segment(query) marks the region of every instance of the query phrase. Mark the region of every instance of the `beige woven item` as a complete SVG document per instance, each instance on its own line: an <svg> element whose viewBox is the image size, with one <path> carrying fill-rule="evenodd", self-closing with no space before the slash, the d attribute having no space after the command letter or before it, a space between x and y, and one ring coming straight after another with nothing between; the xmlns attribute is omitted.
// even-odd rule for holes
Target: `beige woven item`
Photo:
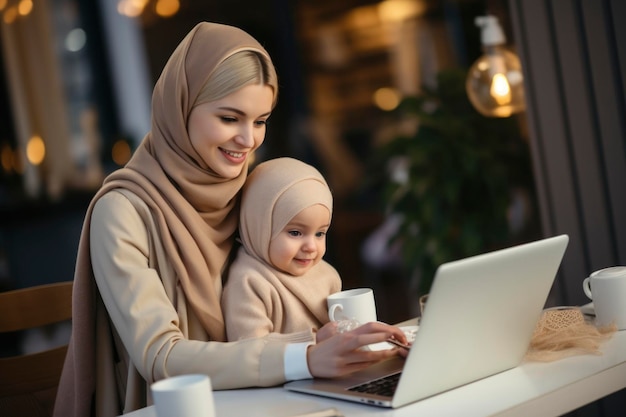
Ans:
<svg viewBox="0 0 626 417"><path fill-rule="evenodd" d="M535 329L526 358L532 361L551 361L579 354L601 354L600 344L611 337L617 329L614 324L603 327L597 327L587 322L579 307L559 307L544 311Z"/></svg>

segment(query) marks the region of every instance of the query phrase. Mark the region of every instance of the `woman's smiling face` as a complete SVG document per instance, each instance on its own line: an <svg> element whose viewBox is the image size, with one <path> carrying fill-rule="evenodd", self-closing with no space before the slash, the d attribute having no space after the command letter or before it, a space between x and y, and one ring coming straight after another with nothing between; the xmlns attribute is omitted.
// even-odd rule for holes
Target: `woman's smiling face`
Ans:
<svg viewBox="0 0 626 417"><path fill-rule="evenodd" d="M220 99L195 106L190 113L187 129L192 145L209 168L222 177L229 179L236 178L240 173L248 156L263 143L265 137L267 121L271 113L273 104L273 91L270 86L263 84L250 84Z"/></svg>

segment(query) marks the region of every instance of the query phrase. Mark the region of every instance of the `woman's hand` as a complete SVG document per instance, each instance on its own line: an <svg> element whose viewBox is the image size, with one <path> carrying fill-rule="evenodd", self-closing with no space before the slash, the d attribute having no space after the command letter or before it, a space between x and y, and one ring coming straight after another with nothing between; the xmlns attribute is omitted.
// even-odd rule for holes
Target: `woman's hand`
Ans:
<svg viewBox="0 0 626 417"><path fill-rule="evenodd" d="M353 330L343 333L336 333L320 341L319 333L323 330L325 335L331 329L325 329L328 325L321 328L317 337L318 343L309 347L307 353L307 361L310 372L315 377L333 378L360 370L380 361L399 354L406 355L397 348L375 351L361 348L367 345L382 342L392 337L403 343L407 342L404 332L399 328L378 322L372 322L363 325Z"/></svg>
<svg viewBox="0 0 626 417"><path fill-rule="evenodd" d="M316 343L320 343L328 339L334 335L338 333L338 329L337 322L332 322L332 321L327 323L317 331L316 336Z"/></svg>

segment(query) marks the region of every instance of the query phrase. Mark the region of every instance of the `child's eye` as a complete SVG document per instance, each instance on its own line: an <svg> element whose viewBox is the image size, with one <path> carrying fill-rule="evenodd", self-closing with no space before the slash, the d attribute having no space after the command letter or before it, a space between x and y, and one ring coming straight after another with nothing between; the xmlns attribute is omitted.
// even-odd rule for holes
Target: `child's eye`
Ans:
<svg viewBox="0 0 626 417"><path fill-rule="evenodd" d="M254 123L258 126L266 126L270 123L269 122L268 120L259 120Z"/></svg>
<svg viewBox="0 0 626 417"><path fill-rule="evenodd" d="M318 232L315 234L317 235L315 236L320 238L326 236L326 232Z"/></svg>
<svg viewBox="0 0 626 417"><path fill-rule="evenodd" d="M236 122L237 120L237 119L231 116L221 116L220 119L224 122L229 123Z"/></svg>
<svg viewBox="0 0 626 417"><path fill-rule="evenodd" d="M294 230L290 231L288 231L288 233L290 236L297 237L301 235L302 234L298 231Z"/></svg>

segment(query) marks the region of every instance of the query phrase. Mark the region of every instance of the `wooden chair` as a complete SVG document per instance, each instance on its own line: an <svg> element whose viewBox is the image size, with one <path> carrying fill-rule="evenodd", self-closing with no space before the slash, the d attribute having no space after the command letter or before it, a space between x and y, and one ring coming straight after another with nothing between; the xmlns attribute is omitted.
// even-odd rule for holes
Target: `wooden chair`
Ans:
<svg viewBox="0 0 626 417"><path fill-rule="evenodd" d="M63 364L67 349L67 344L35 353L0 358L0 417L24 416L51 416ZM69 281L4 292L0 292L0 333L16 332L71 320L72 312L72 281Z"/></svg>

